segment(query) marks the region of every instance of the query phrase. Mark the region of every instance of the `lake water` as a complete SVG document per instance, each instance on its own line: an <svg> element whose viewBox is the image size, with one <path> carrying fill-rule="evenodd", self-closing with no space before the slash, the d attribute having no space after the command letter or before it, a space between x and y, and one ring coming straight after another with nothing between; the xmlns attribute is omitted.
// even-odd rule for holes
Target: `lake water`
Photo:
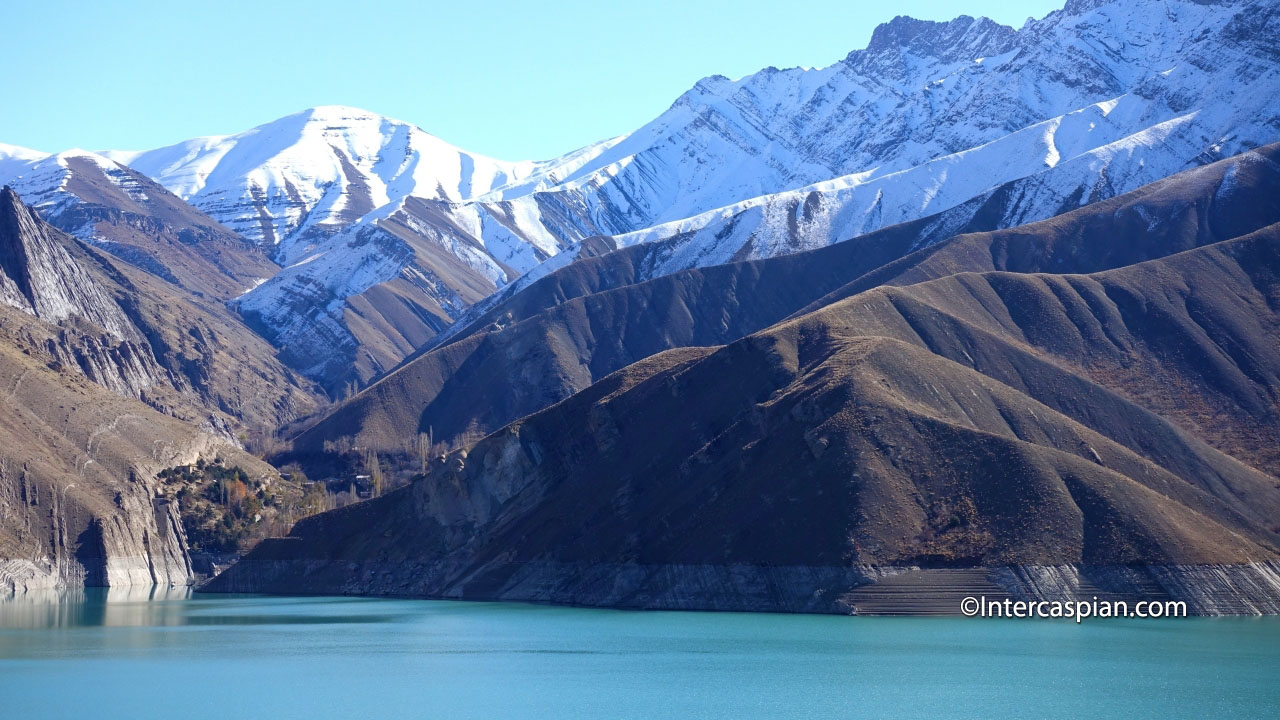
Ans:
<svg viewBox="0 0 1280 720"><path fill-rule="evenodd" d="M888 618L590 610L522 605L385 599L194 595L184 591L92 591L70 595L30 595L0 602L0 716L8 718L175 717L452 718L1044 717L1082 718L1185 717L1280 717L1280 618L1061 621L946 618Z"/></svg>

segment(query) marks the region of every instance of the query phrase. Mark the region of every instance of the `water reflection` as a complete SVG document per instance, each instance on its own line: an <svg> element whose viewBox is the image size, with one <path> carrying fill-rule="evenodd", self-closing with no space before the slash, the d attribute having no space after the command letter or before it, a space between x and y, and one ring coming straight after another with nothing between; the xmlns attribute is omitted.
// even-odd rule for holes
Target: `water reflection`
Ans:
<svg viewBox="0 0 1280 720"><path fill-rule="evenodd" d="M387 613L385 605L375 605L362 598L313 600L316 607L299 612L299 604L308 605L308 598L297 598L284 607L278 600L260 597L246 604L246 596L195 593L189 586L146 586L31 590L0 597L0 629L25 630L96 627L142 627L353 624L392 622L400 617L400 613ZM383 611L369 613L375 606Z"/></svg>
<svg viewBox="0 0 1280 720"><path fill-rule="evenodd" d="M191 587L160 586L156 585L101 588L36 589L0 597L0 629L46 629L62 627L107 626L132 626L171 623L163 622L164 615L180 616L176 603L191 598Z"/></svg>

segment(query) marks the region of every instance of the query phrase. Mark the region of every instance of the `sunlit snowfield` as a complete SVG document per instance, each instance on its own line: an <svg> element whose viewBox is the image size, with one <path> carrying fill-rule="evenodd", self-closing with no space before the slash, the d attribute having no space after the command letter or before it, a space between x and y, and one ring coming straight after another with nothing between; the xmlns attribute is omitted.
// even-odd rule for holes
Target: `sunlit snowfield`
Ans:
<svg viewBox="0 0 1280 720"><path fill-rule="evenodd" d="M1274 716L1280 709L1280 618L1059 621L885 618L592 610L506 604L351 598L297 598L134 592L28 595L0 602L0 704L9 718L83 717L309 717L313 718L392 717L963 717L1022 716L1082 718Z"/></svg>

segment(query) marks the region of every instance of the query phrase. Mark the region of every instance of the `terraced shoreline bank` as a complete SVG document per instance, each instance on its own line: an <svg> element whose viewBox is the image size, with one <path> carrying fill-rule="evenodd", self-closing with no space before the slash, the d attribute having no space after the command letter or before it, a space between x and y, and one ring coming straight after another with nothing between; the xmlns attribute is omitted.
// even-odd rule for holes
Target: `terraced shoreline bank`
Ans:
<svg viewBox="0 0 1280 720"><path fill-rule="evenodd" d="M264 541L264 547L201 587L201 591L320 595L331 594L529 602L628 609L729 611L888 615L959 615L964 597L1024 600L1178 600L1186 602L1188 615L1280 615L1280 563L1117 566L1055 565L1021 565L966 568L877 567L761 567L738 565L577 565L562 563L512 563L489 567L484 573L445 578L448 567L408 567L375 563L340 563L284 557L294 540L280 538Z"/></svg>

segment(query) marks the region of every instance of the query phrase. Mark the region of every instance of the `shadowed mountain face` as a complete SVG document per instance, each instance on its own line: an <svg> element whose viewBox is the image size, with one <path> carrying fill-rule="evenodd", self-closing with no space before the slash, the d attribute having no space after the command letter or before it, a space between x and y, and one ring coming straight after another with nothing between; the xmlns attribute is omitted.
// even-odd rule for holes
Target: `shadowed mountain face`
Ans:
<svg viewBox="0 0 1280 720"><path fill-rule="evenodd" d="M1265 569L1280 558L1277 399L1280 395L1280 237L1268 158L1273 150L1190 172L1111 203L1009 231L956 237L912 264L926 281L857 291L719 348L681 348L655 352L441 460L423 479L386 497L300 522L289 538L266 543L214 582L217 589L414 594L637 606L847 611L855 590L885 571L901 567L1066 568L1073 579L1095 568L1224 566L1222 591L1246 607L1274 607L1275 588ZM624 346L639 315L604 342L565 344L588 327L563 324L506 353L510 386L520 386L519 368L541 353L581 361L578 349ZM433 350L378 384L391 383L433 355L447 384L486 340L530 323L525 321ZM1185 570L1150 570L1163 592L1190 599L1206 612L1219 606L1172 580ZM580 297L549 310L562 318L575 306L648 284ZM1087 275L990 271L994 267L1100 270ZM687 317L711 312L694 302Z"/></svg>
<svg viewBox="0 0 1280 720"><path fill-rule="evenodd" d="M877 232L857 242L837 245L814 253L693 270L631 285L645 264L649 246L630 248L574 263L518 293L486 315L484 330L461 335L446 345L425 349L296 438L295 447L302 453L320 452L324 442L353 434L359 443L395 452L409 435L428 431L440 442L454 446L569 396L611 372L650 355L674 347L720 345L782 319L797 308L846 283L848 278L898 257L911 246L916 223Z"/></svg>
<svg viewBox="0 0 1280 720"><path fill-rule="evenodd" d="M807 311L882 284L905 285L959 272L1005 270L1020 272L1090 272L1139 262L1241 235L1280 220L1280 197L1273 191L1280 183L1280 144L1272 144L1206 167L1181 173L1126 194L1055 218L1009 230L963 234L919 250L863 276L808 306Z"/></svg>
<svg viewBox="0 0 1280 720"><path fill-rule="evenodd" d="M1018 388L1096 430L1108 401L1071 376L1083 378L1159 415L1232 456L1274 476L1280 476L1280 405L1280 317L1277 313L1280 223L1240 238L1117 270L1090 275L964 273L905 287L881 287L815 311L820 316L848 303L853 311L825 325L837 332L900 338ZM1048 394L1032 390L1023 367L987 362L988 346L1004 341L1067 372ZM1158 435L1151 427L1133 426L1125 443L1140 449Z"/></svg>
<svg viewBox="0 0 1280 720"><path fill-rule="evenodd" d="M1020 271L1083 272L1125 265L1226 239L1280 221L1274 189L1280 182L1280 146L1269 146L1046 221L1003 231L962 234L913 253L922 229L936 224L933 218L891 227L845 243L797 255L685 271L632 285L661 244L631 247L574 263L539 280L486 312L473 327L444 345L424 351L296 437L295 447L303 455L322 451L324 442L351 435L357 443L397 451L417 432L430 432L437 442L457 446L558 401L632 362L673 347L720 345L772 324L808 306L812 309L883 283L903 284L956 272L1007 269Z"/></svg>

